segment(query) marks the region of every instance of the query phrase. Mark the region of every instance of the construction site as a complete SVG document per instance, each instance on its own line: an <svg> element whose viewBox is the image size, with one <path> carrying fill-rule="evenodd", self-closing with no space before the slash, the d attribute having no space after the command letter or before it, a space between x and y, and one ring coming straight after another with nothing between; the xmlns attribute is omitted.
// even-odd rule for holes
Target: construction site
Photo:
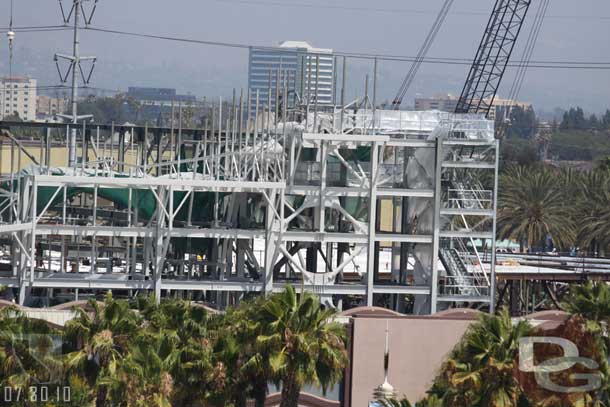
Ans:
<svg viewBox="0 0 610 407"><path fill-rule="evenodd" d="M77 115L77 71L81 71L77 40L78 24L76 12L74 55L69 57L73 81L72 110L68 123L0 122L2 133L0 203L0 285L5 287L2 297L33 308L102 295L110 290L115 296L130 297L152 293L157 298L173 296L207 303L219 310L255 295L277 292L287 284L317 293L326 305L340 309L377 305L403 313L428 314L459 305L493 312L496 300L496 217L498 186L499 145L494 120L487 119L531 1L497 1L454 112L401 110L400 104L452 3L447 1L392 105L379 107L377 59L373 61L371 75L353 80L363 84L359 98L346 101L346 87L354 87L346 75L349 57L335 55L332 85L336 92L332 104L318 102L321 55L311 53L299 57L299 70L269 69L265 94L249 89L234 92L232 99L213 101L204 127L184 128L180 106L172 110L171 127L99 123Z"/></svg>
<svg viewBox="0 0 610 407"><path fill-rule="evenodd" d="M483 256L494 255L494 212L497 169L497 148L493 124L480 115L376 110L368 96L330 112L306 112L310 106L283 106L281 113L255 104L255 118L245 116L247 98L241 96L224 112L220 103L208 128L198 130L84 125L37 125L28 129L34 136L28 147L11 135L1 168L11 170L2 181L2 284L14 290L20 304L49 301L56 296L85 296L111 290L133 295L140 291L153 291L157 296L182 295L224 306L236 302L251 292L272 292L289 283L317 292L329 303L379 304L406 311L405 295L414 295L416 312L429 312L452 302L489 302L494 269L483 265ZM79 130L62 166L53 155L66 156L64 139ZM287 93L280 73L272 91L279 95Z"/></svg>

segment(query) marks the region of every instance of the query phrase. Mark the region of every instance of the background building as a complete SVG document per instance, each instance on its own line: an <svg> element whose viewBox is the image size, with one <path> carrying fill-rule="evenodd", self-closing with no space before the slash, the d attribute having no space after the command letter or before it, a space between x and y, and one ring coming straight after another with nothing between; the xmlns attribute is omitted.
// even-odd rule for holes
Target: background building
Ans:
<svg viewBox="0 0 610 407"><path fill-rule="evenodd" d="M36 119L37 88L37 80L24 77L14 76L12 77L4 77L0 79L0 119L10 116L18 115L20 119L27 121Z"/></svg>
<svg viewBox="0 0 610 407"><path fill-rule="evenodd" d="M169 106L173 103L192 103L196 102L196 97L192 95L183 95L177 94L176 89L170 88L131 87L130 87L128 89L127 96L136 100L143 104L154 105Z"/></svg>
<svg viewBox="0 0 610 407"><path fill-rule="evenodd" d="M523 102L507 99L495 98L493 103L493 107L490 112L489 118L493 120L497 117L502 118L510 117L512 109L518 107L522 109L523 111L527 111L533 108L532 104L528 102Z"/></svg>
<svg viewBox="0 0 610 407"><path fill-rule="evenodd" d="M176 89L170 88L130 87L126 94L127 98L137 102L137 111L133 111L135 106L131 104L125 104L128 113L139 120L156 122L159 125L164 125L171 115L173 104L176 115L180 106L185 107L191 107L197 105L197 98L193 95L185 95L177 94Z"/></svg>
<svg viewBox="0 0 610 407"><path fill-rule="evenodd" d="M445 95L437 95L433 97L425 98L415 98L415 110L417 111L438 110L448 112L455 112L459 98L460 97L450 94ZM488 116L489 120L494 120L500 112L509 113L503 117L508 116L510 112L505 112L509 109L519 107L525 110L532 108L532 104L527 102L523 102L507 99L495 98Z"/></svg>
<svg viewBox="0 0 610 407"><path fill-rule="evenodd" d="M445 95L438 95L433 97L427 98L415 98L415 110L417 111L438 110L448 112L455 112L459 98L459 97L449 94Z"/></svg>
<svg viewBox="0 0 610 407"><path fill-rule="evenodd" d="M250 47L249 59L248 89L250 89L251 105L255 104L256 94L258 90L260 104L275 109L276 103L275 89L278 78L278 71L281 72L279 79L287 82L289 91L288 100L289 104L295 104L297 94L304 101L313 104L317 103L321 107L334 105L334 74L335 67L332 49L313 48L308 42L294 41L286 41L281 43L276 47ZM270 86L272 90L271 95L268 94Z"/></svg>
<svg viewBox="0 0 610 407"><path fill-rule="evenodd" d="M36 100L37 100L36 112L37 116L41 117L52 116L59 114L65 113L69 103L67 99L63 98L52 97L44 95L39 95Z"/></svg>

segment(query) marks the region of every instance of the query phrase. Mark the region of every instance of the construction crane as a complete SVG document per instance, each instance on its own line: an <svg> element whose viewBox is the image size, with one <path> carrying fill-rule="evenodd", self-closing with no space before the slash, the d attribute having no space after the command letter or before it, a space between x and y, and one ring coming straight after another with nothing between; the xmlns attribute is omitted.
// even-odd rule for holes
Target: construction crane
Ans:
<svg viewBox="0 0 610 407"><path fill-rule="evenodd" d="M496 0L495 5L460 97L457 104L456 113L481 113L487 116L489 113L513 51L532 1L533 0Z"/></svg>

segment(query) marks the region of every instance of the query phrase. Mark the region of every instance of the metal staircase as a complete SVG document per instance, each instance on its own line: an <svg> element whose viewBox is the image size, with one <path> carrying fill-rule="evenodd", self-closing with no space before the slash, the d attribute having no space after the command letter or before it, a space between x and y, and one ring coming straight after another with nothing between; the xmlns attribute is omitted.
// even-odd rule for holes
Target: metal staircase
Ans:
<svg viewBox="0 0 610 407"><path fill-rule="evenodd" d="M455 249L446 249L444 248L439 250L439 257L447 273L445 286L444 287L444 294L450 295L473 296L477 296L481 294L478 282L478 278L470 273L469 272L460 255Z"/></svg>
<svg viewBox="0 0 610 407"><path fill-rule="evenodd" d="M450 246L439 249L439 258L447 271L446 282L443 293L444 295L477 296L485 295L489 292L490 282L475 242L473 238L467 238L470 243L470 247L463 239L452 239ZM451 182L452 189L450 189L447 202L449 207L455 209L489 209L493 203L490 191L485 190L479 180L470 175L468 178ZM465 216L461 214L461 220L466 229L471 229Z"/></svg>

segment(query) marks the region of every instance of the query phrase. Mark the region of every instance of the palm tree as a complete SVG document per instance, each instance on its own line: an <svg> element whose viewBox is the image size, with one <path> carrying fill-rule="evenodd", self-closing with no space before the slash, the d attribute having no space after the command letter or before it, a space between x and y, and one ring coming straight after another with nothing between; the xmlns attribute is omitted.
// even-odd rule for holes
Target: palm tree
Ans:
<svg viewBox="0 0 610 407"><path fill-rule="evenodd" d="M248 398L253 398L256 407L264 406L268 390L268 384L272 379L271 369L269 363L269 356L267 350L261 346L257 346L257 337L262 333L261 329L262 325L258 320L258 312L266 298L260 297L254 301L243 302L239 307L228 309L217 332L218 336L215 342L215 355L223 362L227 369L226 397L237 407L245 406Z"/></svg>
<svg viewBox="0 0 610 407"><path fill-rule="evenodd" d="M169 407L173 405L172 400L175 393L175 380L171 373L179 363L179 355L176 338L170 335L145 333L137 336L130 346L130 351L123 360L113 360L109 368L110 375L105 376L101 381L109 389L107 401L112 405L129 407L144 406Z"/></svg>
<svg viewBox="0 0 610 407"><path fill-rule="evenodd" d="M526 336L530 332L531 328L527 322L521 321L514 326L508 313L504 311L499 315L484 315L477 324L472 325L444 365L441 372L429 392L430 399L437 398L434 402L442 401L442 405L470 407L480 406L513 407L520 405L524 398L519 384L514 374L516 356L518 351L519 338Z"/></svg>
<svg viewBox="0 0 610 407"><path fill-rule="evenodd" d="M212 343L213 337L213 330L209 328L210 318L205 309L193 306L185 301L174 299L163 300L159 305L152 297L139 301L137 305L146 321L146 336L167 338L164 349L166 361L176 361L167 366L167 372L172 378L174 390L172 396L173 404L184 406L198 406L205 399L219 400L219 395L224 392L225 368L223 362L214 360ZM153 387L157 385L158 376L154 376ZM142 362L136 358L137 365L142 367ZM141 354L142 350L136 347L134 351ZM143 344L150 347L150 341L144 341Z"/></svg>
<svg viewBox="0 0 610 407"><path fill-rule="evenodd" d="M0 310L0 386L11 388L26 388L41 382L49 383L61 381L63 375L61 359L59 357L59 348L61 344L56 342L56 337L60 332L50 328L44 321L28 319L15 307L8 307Z"/></svg>
<svg viewBox="0 0 610 407"><path fill-rule="evenodd" d="M610 201L610 172L606 170L594 170L583 175L582 179L580 197L578 205L581 216L579 240L584 246L589 246L595 251L599 251L602 256L610 243Z"/></svg>
<svg viewBox="0 0 610 407"><path fill-rule="evenodd" d="M500 178L498 217L498 234L500 238L510 238L526 244L530 247L544 241L546 236L550 234L556 246L565 247L570 247L575 238L575 228L572 221L573 207L565 203L566 198L555 174L548 170L519 166L509 168Z"/></svg>
<svg viewBox="0 0 610 407"><path fill-rule="evenodd" d="M123 359L128 352L130 342L139 330L142 319L130 308L128 303L124 301L115 301L109 293L102 305L92 299L88 304L92 312L82 309L77 309L78 316L67 323L65 327L65 336L66 348L70 351L66 356L66 366L70 374L83 375L91 387L96 389L98 405L105 405L106 388L100 380L107 375L112 374L109 369L113 362Z"/></svg>
<svg viewBox="0 0 610 407"><path fill-rule="evenodd" d="M564 309L572 314L577 314L582 316L587 319L589 323L606 324L610 321L610 286L604 282L594 282L588 281L583 284L571 284L569 293L563 305Z"/></svg>
<svg viewBox="0 0 610 407"><path fill-rule="evenodd" d="M303 385L310 384L321 386L325 390L328 386L336 383L341 377L347 358L346 345L346 333L344 327L336 322L330 322L336 311L323 309L317 297L310 293L302 293L299 297L292 286L286 286L286 290L268 298L258 310L262 333L256 338L257 345L269 353L269 364L273 378L282 384L282 393L280 407L297 407L299 394Z"/></svg>

